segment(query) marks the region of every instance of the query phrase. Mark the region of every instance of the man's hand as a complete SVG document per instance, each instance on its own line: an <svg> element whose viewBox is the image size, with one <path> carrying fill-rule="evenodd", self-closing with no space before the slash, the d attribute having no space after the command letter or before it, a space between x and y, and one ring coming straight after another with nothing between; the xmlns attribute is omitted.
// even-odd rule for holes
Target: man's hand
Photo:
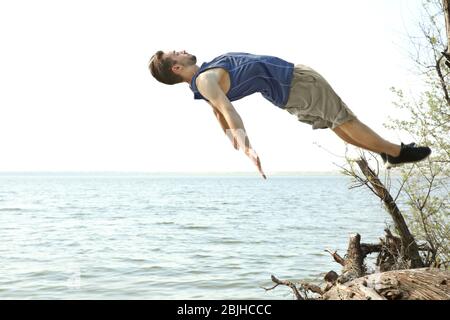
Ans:
<svg viewBox="0 0 450 320"><path fill-rule="evenodd" d="M245 154L249 157L256 166L258 169L258 170L264 179L267 179L262 169L261 164L259 157L255 151L251 148L246 148Z"/></svg>

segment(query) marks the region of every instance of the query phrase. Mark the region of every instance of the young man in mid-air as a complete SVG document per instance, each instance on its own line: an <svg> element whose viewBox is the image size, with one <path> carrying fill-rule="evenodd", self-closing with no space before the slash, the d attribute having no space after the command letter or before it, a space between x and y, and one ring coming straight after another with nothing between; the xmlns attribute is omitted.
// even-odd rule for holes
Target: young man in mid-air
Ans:
<svg viewBox="0 0 450 320"><path fill-rule="evenodd" d="M194 99L203 99L209 103L221 126L237 150L241 148L257 167L262 176L266 178L258 156L251 146L241 118L230 102L258 92L276 106L281 108L296 116L299 121L312 125L313 129L331 129L343 140L353 145L379 154L388 168L405 163L417 162L426 159L431 153L430 148L418 146L414 143L398 145L385 140L358 119L340 98L325 79L314 70L304 65L291 63L277 57L244 53L227 53L219 56L207 63L203 63L200 67L196 65L197 60L195 56L184 51L172 51L168 52L158 51L150 58L149 67L152 75L159 81L166 84L188 83L194 94Z"/></svg>

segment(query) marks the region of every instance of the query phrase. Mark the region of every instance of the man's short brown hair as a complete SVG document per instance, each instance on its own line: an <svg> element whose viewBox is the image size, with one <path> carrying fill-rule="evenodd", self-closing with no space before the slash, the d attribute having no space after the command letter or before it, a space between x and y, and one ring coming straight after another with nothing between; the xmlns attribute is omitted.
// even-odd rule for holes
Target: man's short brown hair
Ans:
<svg viewBox="0 0 450 320"><path fill-rule="evenodd" d="M149 62L149 67L150 71L154 78L161 82L165 84L171 85L179 83L183 81L182 77L172 72L171 68L176 63L170 58L163 58L164 51L157 51L151 58Z"/></svg>

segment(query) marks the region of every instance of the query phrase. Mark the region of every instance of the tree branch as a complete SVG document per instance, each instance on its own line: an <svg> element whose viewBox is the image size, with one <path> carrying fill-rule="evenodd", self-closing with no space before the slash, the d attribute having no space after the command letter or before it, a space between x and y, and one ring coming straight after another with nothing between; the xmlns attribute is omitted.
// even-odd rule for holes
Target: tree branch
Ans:
<svg viewBox="0 0 450 320"><path fill-rule="evenodd" d="M284 280L280 280L273 275L272 274L271 279L272 281L277 284L274 287L270 288L267 289L263 287L266 291L269 291L274 289L279 285L284 285L290 287L294 293L298 301L299 300L305 300L301 295L294 283L290 282L292 281Z"/></svg>
<svg viewBox="0 0 450 320"><path fill-rule="evenodd" d="M345 266L345 259L342 258L337 252L338 251L331 252L331 251L327 249L328 250L324 250L327 252L333 257L336 262L343 266Z"/></svg>

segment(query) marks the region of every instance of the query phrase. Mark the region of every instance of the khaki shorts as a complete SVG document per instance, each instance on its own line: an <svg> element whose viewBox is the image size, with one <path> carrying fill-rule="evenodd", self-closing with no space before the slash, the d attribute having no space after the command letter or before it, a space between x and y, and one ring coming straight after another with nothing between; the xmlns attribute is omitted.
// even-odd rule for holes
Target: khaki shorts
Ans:
<svg viewBox="0 0 450 320"><path fill-rule="evenodd" d="M327 81L318 73L314 70L304 65L299 64L295 66L288 101L284 108L290 113L296 116L299 121L312 125L312 129L325 129L329 128L333 129L350 120L358 118L352 112L334 91Z"/></svg>

